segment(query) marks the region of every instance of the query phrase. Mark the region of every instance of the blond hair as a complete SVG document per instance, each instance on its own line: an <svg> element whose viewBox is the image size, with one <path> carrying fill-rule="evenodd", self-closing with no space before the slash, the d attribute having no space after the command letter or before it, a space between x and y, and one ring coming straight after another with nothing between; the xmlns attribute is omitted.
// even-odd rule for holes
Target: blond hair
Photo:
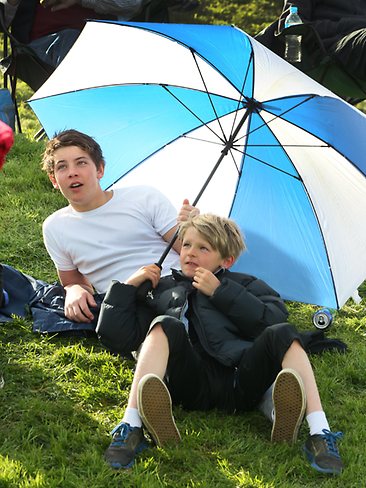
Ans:
<svg viewBox="0 0 366 488"><path fill-rule="evenodd" d="M238 226L233 220L212 214L202 214L193 217L180 224L178 236L182 241L187 230L192 227L201 234L214 250L218 251L223 259L234 257L235 261L246 248L242 234Z"/></svg>

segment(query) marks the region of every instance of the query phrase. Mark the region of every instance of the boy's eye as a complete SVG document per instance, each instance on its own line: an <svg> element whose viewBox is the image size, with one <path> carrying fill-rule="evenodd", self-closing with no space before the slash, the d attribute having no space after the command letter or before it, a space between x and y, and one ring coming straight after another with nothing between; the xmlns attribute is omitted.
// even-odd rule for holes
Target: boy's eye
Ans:
<svg viewBox="0 0 366 488"><path fill-rule="evenodd" d="M62 170L66 168L66 164L59 164L55 167L55 171L57 171Z"/></svg>

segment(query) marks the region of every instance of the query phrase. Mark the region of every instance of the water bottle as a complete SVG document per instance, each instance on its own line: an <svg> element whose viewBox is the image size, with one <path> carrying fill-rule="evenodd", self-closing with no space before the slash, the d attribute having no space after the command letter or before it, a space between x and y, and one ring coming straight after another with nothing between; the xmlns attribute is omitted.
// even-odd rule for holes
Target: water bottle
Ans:
<svg viewBox="0 0 366 488"><path fill-rule="evenodd" d="M301 45L302 37L301 35L287 34L285 37L285 59L290 63L301 63ZM302 20L298 14L298 8L295 6L291 6L289 15L286 17L284 27L287 28L294 25L302 24Z"/></svg>

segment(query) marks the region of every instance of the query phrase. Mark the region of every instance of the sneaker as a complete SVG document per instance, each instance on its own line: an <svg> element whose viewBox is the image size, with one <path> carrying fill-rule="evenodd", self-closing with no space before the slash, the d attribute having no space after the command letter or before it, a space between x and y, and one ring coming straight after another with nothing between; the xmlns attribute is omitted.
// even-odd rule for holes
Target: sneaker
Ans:
<svg viewBox="0 0 366 488"><path fill-rule="evenodd" d="M169 443L179 443L181 439L180 434L174 420L172 413L172 404L169 392L164 382L157 376L153 374L148 374L141 379L138 386L138 410L144 425L155 442L157 446L161 447Z"/></svg>
<svg viewBox="0 0 366 488"><path fill-rule="evenodd" d="M341 460L337 446L337 440L343 436L342 432L331 433L329 430L323 429L323 434L310 435L307 440L304 447L305 453L313 468L322 473L336 474L340 474L343 468L343 464Z"/></svg>
<svg viewBox="0 0 366 488"><path fill-rule="evenodd" d="M285 368L278 374L274 384L272 395L274 410L274 420L271 435L271 442L283 442L292 443L296 442L300 426L304 416L306 404L306 399L305 392L302 380L298 373L291 369Z"/></svg>
<svg viewBox="0 0 366 488"><path fill-rule="evenodd" d="M147 441L144 436L142 428L138 427L131 427L128 423L122 422L115 427L111 433L113 436L112 442L105 452L104 456L106 460L111 467L116 469L129 468L134 464L135 456L149 446Z"/></svg>

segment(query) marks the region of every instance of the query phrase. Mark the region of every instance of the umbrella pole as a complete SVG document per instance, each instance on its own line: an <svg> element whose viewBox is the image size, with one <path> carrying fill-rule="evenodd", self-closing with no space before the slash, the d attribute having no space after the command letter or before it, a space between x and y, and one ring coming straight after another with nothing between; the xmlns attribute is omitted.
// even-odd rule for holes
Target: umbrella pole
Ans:
<svg viewBox="0 0 366 488"><path fill-rule="evenodd" d="M242 118L232 134L226 143L219 158L192 204L192 206L196 206L203 193L217 170L224 158L232 147L239 132L249 115L254 111L260 108L260 104L255 100L246 98L247 108ZM168 244L157 263L154 263L161 269L164 261L167 255L173 246L178 237L179 230L177 229L171 240ZM152 288L152 284L150 280L147 280L138 287L137 294L138 299L144 300L146 296Z"/></svg>
<svg viewBox="0 0 366 488"><path fill-rule="evenodd" d="M222 161L229 151L233 146L235 140L239 132L249 115L257 108L259 108L259 103L253 99L247 99L247 109L244 114L243 117L226 143L222 151L218 160L214 166L192 204L192 206L196 206L203 193L207 187L216 172ZM162 254L159 260L156 264L161 269L164 261L169 252L173 246L178 237L178 229L177 229L171 240Z"/></svg>

